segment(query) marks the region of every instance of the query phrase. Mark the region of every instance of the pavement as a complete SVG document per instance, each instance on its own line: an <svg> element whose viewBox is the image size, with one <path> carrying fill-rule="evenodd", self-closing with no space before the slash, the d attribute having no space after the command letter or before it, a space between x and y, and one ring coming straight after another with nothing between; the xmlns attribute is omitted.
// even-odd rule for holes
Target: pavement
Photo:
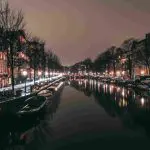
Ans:
<svg viewBox="0 0 150 150"><path fill-rule="evenodd" d="M50 81L54 79L56 79L62 76L63 75L59 75L54 77L48 78L43 78L35 81L35 83L38 83L46 81ZM21 84L15 85L14 88L17 89L24 88L25 87L25 83L23 83ZM7 87L1 88L0 87L0 92L10 90L12 89L12 86ZM28 87L32 85L34 85L34 81L27 81L26 83L26 87Z"/></svg>

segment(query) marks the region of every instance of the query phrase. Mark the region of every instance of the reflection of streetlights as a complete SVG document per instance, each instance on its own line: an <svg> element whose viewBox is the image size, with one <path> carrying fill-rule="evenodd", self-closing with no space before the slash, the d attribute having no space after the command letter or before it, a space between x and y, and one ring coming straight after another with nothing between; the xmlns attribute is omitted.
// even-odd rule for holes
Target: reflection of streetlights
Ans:
<svg viewBox="0 0 150 150"><path fill-rule="evenodd" d="M144 106L145 100L142 96L141 101L141 105Z"/></svg>
<svg viewBox="0 0 150 150"><path fill-rule="evenodd" d="M28 75L27 71L24 70L22 73L22 74L25 78L25 95L26 93L26 85L27 73Z"/></svg>

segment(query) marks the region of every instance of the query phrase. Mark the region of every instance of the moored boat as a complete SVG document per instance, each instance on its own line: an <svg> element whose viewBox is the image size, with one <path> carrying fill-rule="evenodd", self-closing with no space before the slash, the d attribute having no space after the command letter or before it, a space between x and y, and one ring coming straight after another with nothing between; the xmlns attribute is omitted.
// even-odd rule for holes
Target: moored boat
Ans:
<svg viewBox="0 0 150 150"><path fill-rule="evenodd" d="M58 94L60 94L62 89L63 89L64 82L58 82L52 85L46 89L39 92L38 91L38 95L43 96L47 99L47 103L46 103L48 107L51 105L53 100L58 96L60 95Z"/></svg>
<svg viewBox="0 0 150 150"><path fill-rule="evenodd" d="M19 119L21 117L34 117L39 115L44 112L44 109L46 105L46 101L47 101L45 97L44 96L40 96L39 95L31 97L24 101L24 102L20 108L17 112L18 113L16 113L18 117L19 115Z"/></svg>

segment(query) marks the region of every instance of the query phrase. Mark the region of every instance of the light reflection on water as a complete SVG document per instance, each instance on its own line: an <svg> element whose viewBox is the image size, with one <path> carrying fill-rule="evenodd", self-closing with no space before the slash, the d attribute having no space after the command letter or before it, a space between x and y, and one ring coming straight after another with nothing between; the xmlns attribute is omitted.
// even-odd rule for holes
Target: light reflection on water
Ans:
<svg viewBox="0 0 150 150"><path fill-rule="evenodd" d="M123 118L125 114L129 114L131 120L137 124L142 126L145 128L146 132L150 138L150 93L148 92L142 91L144 92L134 90L130 88L130 89L125 88L123 87L119 87L115 85L111 84L103 83L99 81L93 80L90 80L86 81L86 87L84 86L86 88L82 88L82 92L87 92L90 94L85 94L89 96L94 96L96 102L103 107L107 111L112 111L108 109L108 104L108 102L110 106L109 107L113 107L113 109L114 113L110 112L114 115L115 114L120 117ZM78 90L80 91L80 89L79 80L75 80L70 84ZM94 87L93 85L94 83Z"/></svg>
<svg viewBox="0 0 150 150"><path fill-rule="evenodd" d="M51 127L51 122L53 119L53 117L57 110L60 103L60 99L61 93L55 97L55 101L52 101L50 106L47 107L46 112L43 113L39 116L32 118L28 118L21 120L17 119L13 117L7 118L7 120L5 119L1 119L0 130L0 149L5 150L27 150L38 149L42 149L44 148L47 141L48 139L48 143L51 143L53 131Z"/></svg>
<svg viewBox="0 0 150 150"><path fill-rule="evenodd" d="M139 126L142 126L145 130L148 136L150 137L150 97L149 93L145 92L135 91L134 90L116 86L112 84L112 85L102 83L102 82L94 80L83 80L77 79L79 80L72 80L68 81L68 84L80 92L84 93L86 97L94 97L94 103L99 106L103 107L107 114L113 118L118 117L123 122L124 126L132 129L136 129L138 125ZM11 130L11 135L14 135L14 137L7 137L7 140L13 140L16 135L20 138L21 137L20 141L25 140L26 143L21 143L23 144L22 149L36 149L40 149L39 145L43 145L41 149L44 149L45 141L45 139L48 139L48 143L50 142L52 137L53 131L51 127L51 122L53 119L53 115L55 114L60 102L59 98L54 101L49 113L42 121L35 124L31 124L31 128L30 126L27 132L22 131L18 132L12 132ZM29 145L33 145L37 147L33 147L29 148L28 144L29 142L30 144ZM25 146L28 146L28 147L25 148Z"/></svg>

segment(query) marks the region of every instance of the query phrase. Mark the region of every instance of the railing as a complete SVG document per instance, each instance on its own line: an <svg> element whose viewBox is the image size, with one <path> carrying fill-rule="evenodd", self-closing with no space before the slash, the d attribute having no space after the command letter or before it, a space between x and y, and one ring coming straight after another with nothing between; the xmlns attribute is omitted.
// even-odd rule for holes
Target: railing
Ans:
<svg viewBox="0 0 150 150"><path fill-rule="evenodd" d="M60 81L61 79L62 81L62 77L60 77L60 78L50 83L39 90L30 94L30 95L23 96L15 98L11 98L7 100L0 102L0 115L3 115L5 112L5 116L7 111L8 114L12 114L12 115L16 113L16 111L20 109L21 107L22 109L23 102L27 99L33 96L35 96L41 91L47 88L55 83Z"/></svg>
<svg viewBox="0 0 150 150"><path fill-rule="evenodd" d="M47 88L55 83L60 81L61 79L62 81L62 77L50 83L39 90L28 95L17 97L12 97L14 98L10 97L12 98L8 98L8 100L5 100L1 102L0 103L1 104L13 101L19 99L24 99L25 97L25 99L29 97L37 95L39 92Z"/></svg>

